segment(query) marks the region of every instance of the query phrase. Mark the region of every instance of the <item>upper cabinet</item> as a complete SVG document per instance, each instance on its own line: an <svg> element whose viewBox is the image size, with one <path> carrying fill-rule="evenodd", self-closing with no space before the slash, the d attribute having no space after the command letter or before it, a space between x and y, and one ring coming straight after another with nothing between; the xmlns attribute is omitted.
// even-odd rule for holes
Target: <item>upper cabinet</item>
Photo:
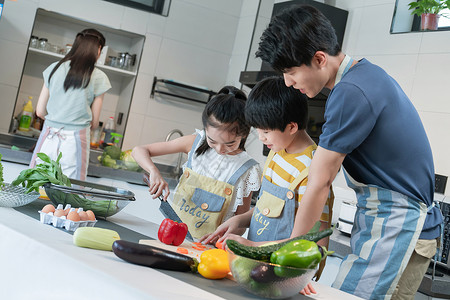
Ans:
<svg viewBox="0 0 450 300"><path fill-rule="evenodd" d="M145 40L144 36L88 22L38 8L36 15L17 97L14 113L14 118L21 113L25 101L33 96L33 108L35 109L43 81L42 72L51 64L63 58L73 42L77 33L87 28L95 28L105 36L106 44L97 62L97 67L106 73L111 83L112 87L105 95L100 117L100 121L104 122L111 116L115 118L117 132L124 134L139 65Z"/></svg>

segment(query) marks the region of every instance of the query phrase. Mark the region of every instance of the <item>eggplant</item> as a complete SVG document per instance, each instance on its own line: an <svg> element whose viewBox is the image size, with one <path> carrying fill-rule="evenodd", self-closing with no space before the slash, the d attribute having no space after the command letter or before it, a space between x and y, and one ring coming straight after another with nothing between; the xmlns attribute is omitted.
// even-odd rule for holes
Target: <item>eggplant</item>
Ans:
<svg viewBox="0 0 450 300"><path fill-rule="evenodd" d="M196 273L197 271L198 260L189 256L163 249L151 246L123 240L117 240L112 244L112 249L115 255L124 260L131 263L150 267L154 268L174 271L191 272Z"/></svg>
<svg viewBox="0 0 450 300"><path fill-rule="evenodd" d="M271 265L265 264L261 264L252 269L251 273L250 271L250 276L254 281L262 283L266 283L274 281L278 278L274 272L274 267Z"/></svg>

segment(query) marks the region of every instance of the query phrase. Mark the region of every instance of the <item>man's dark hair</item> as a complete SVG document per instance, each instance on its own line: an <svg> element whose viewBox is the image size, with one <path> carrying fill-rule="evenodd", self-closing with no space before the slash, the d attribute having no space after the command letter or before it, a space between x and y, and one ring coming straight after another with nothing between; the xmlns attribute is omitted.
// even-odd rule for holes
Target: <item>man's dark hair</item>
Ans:
<svg viewBox="0 0 450 300"><path fill-rule="evenodd" d="M298 123L299 130L306 129L308 113L307 97L298 90L292 87L287 87L284 82L284 78L275 76L266 78L257 83L250 93L245 106L245 117L248 123L252 126L259 129L278 130L284 131L287 125L292 122Z"/></svg>
<svg viewBox="0 0 450 300"><path fill-rule="evenodd" d="M288 68L297 67L303 65L309 66L316 51L323 51L332 56L336 56L341 51L341 47L338 43L335 31L330 22L322 13L312 6L301 5L285 9L273 18L263 33L261 37L258 50L255 56L270 64L273 69L279 72L285 72Z"/></svg>

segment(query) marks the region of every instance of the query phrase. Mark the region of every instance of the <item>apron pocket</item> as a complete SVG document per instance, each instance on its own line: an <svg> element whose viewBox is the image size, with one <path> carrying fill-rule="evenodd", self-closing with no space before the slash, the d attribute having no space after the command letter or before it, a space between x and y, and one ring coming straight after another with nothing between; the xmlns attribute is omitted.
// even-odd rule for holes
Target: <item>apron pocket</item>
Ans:
<svg viewBox="0 0 450 300"><path fill-rule="evenodd" d="M196 188L193 195L191 199L194 204L195 204L203 210L205 211L214 212L219 212L221 211L226 199L223 197L207 191L203 190L199 188Z"/></svg>
<svg viewBox="0 0 450 300"><path fill-rule="evenodd" d="M273 195L265 191L263 191L263 193L256 203L256 206L263 215L270 218L278 218L281 214L283 210L286 201Z"/></svg>

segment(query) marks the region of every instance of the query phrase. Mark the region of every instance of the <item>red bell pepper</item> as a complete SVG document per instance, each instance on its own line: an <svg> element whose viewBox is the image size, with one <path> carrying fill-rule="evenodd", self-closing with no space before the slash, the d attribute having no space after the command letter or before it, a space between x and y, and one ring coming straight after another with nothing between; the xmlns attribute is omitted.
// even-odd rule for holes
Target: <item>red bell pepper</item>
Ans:
<svg viewBox="0 0 450 300"><path fill-rule="evenodd" d="M186 236L188 231L188 226L184 223L179 223L167 218L161 222L158 232L158 239L165 244L177 246L181 244L184 240Z"/></svg>

